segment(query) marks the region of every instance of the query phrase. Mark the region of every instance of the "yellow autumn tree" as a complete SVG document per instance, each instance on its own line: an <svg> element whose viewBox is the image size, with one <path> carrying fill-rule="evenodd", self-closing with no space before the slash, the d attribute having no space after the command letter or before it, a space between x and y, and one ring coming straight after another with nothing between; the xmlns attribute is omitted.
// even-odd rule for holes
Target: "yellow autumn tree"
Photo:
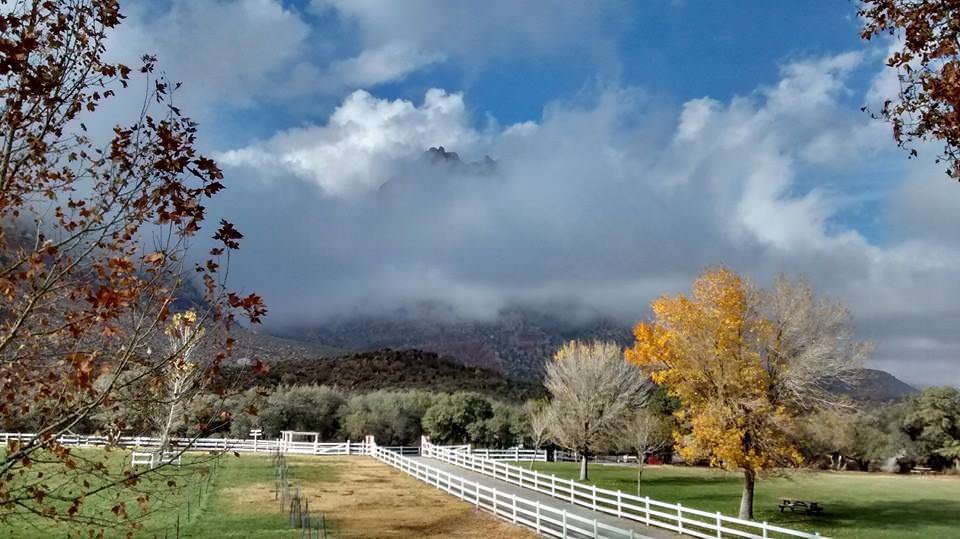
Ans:
<svg viewBox="0 0 960 539"><path fill-rule="evenodd" d="M739 515L743 519L753 517L753 494L759 472L801 462L801 454L793 443L796 417L806 406L831 401L827 388L858 368L862 349L851 340L846 317L837 314L837 304L814 301L809 287L781 280L772 293L760 290L732 271L723 267L706 270L693 284L691 296L661 297L653 302L654 323L639 323L635 329L635 345L626 352L627 359L645 369L656 383L663 385L683 403L678 415L680 429L674 433L679 453L687 460L708 459L713 466L742 471L744 479ZM807 332L808 321L826 315L837 324L822 324ZM780 312L783 308L801 312Z"/></svg>

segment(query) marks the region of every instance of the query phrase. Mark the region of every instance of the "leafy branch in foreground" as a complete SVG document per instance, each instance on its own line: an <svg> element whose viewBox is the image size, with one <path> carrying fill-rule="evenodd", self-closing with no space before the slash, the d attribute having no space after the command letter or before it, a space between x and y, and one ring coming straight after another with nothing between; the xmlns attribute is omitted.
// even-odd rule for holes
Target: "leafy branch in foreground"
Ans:
<svg viewBox="0 0 960 539"><path fill-rule="evenodd" d="M145 55L138 73L147 83L142 109L129 125L117 125L106 138L87 131L103 103L130 85L132 68L104 61L106 34L123 21L116 0L7 1L0 17L0 330L0 423L8 429L27 419L39 427L36 438L10 444L0 459L0 520L26 513L98 526L135 520L115 509L112 517L82 515L85 499L104 489L135 488L139 474L118 475L104 464L106 456L79 455L56 442L57 436L82 428L92 416L129 404L123 394L151 395L171 365L181 360L186 347L158 347L174 301L184 284L188 244L206 219L203 201L223 189L221 169L196 149L197 125L174 106L172 96L177 86L154 76L155 58ZM196 362L199 377L215 378L232 345L229 330L239 314L256 323L266 311L258 295L242 297L225 290L225 268L242 235L224 220L213 237L219 243L195 269L203 286L204 304L197 323L211 326L216 352ZM65 500L57 486L72 477L80 487ZM139 404L149 409L158 404L147 400ZM34 463L51 458L40 471Z"/></svg>
<svg viewBox="0 0 960 539"><path fill-rule="evenodd" d="M898 40L898 46L887 59L887 66L896 70L899 84L897 94L886 101L878 115L891 123L894 137L899 146L909 149L911 158L918 154L915 144L923 140L934 139L943 142L943 150L937 161L947 161L949 176L960 181L960 6L956 2L943 0L864 0L857 14L864 22L861 38L868 40L876 36L891 35Z"/></svg>

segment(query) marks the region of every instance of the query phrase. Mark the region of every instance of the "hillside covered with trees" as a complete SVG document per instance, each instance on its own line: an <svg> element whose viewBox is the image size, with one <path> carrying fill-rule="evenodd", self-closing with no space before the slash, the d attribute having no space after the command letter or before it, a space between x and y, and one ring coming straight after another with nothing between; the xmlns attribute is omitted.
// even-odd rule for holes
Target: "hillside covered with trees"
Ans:
<svg viewBox="0 0 960 539"><path fill-rule="evenodd" d="M500 399L514 401L543 397L545 391L539 383L513 380L496 371L479 367L466 366L450 358L419 350L401 350L384 349L368 352L360 352L329 359L315 358L302 358L274 361L269 361L267 371L259 374L248 369L243 362L235 368L242 377L242 386L276 387L282 385L326 385L350 392L369 392L377 390L424 390L434 392L472 391L495 396Z"/></svg>

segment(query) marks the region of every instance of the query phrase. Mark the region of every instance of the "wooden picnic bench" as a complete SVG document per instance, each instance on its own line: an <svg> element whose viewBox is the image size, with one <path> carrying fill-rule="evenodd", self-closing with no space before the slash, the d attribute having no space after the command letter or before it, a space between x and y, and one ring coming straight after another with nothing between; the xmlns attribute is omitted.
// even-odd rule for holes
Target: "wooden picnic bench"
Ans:
<svg viewBox="0 0 960 539"><path fill-rule="evenodd" d="M912 474L927 475L935 472L931 469L933 468L925 467L915 467L910 470L911 475Z"/></svg>
<svg viewBox="0 0 960 539"><path fill-rule="evenodd" d="M794 511L801 511L807 514L820 514L825 510L819 502L798 500L782 498L778 504L780 511L783 512L787 509Z"/></svg>

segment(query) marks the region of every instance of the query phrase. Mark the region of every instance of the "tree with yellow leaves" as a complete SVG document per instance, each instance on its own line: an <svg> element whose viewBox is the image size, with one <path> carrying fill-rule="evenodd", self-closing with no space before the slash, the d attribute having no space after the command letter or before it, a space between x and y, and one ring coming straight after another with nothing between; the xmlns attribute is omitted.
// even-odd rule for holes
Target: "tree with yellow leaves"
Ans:
<svg viewBox="0 0 960 539"><path fill-rule="evenodd" d="M713 466L744 472L744 482L739 513L740 518L752 518L754 489L759 472L800 463L802 456L794 443L797 415L816 408L842 404L829 390L854 378L869 347L853 340L847 311L840 303L815 299L809 286L781 278L771 291L761 290L727 268L715 268L705 271L693 284L692 296L661 297L653 302L654 323L639 323L634 330L636 342L626 353L627 359L645 369L656 383L663 385L683 402L677 417L680 427L674 434L679 453L687 460L708 459Z"/></svg>

